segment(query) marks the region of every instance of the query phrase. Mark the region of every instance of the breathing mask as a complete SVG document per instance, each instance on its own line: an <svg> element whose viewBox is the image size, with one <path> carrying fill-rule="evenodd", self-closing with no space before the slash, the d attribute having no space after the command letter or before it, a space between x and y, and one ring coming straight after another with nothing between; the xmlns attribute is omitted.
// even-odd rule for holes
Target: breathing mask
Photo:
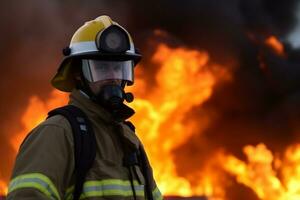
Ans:
<svg viewBox="0 0 300 200"><path fill-rule="evenodd" d="M87 59L82 59L82 72L90 91L88 91L90 98L110 110L115 110L119 108L123 103L125 99L128 103L133 101L133 95L130 93L125 93L124 89L127 83L133 83L133 72L134 64L132 60L118 61L103 60Z"/></svg>

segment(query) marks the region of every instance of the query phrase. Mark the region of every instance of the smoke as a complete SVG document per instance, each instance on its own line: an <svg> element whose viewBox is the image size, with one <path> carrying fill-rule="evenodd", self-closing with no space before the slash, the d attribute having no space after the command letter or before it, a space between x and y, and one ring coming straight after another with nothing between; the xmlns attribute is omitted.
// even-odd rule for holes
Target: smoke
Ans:
<svg viewBox="0 0 300 200"><path fill-rule="evenodd" d="M13 163L14 158L11 157L14 153L10 143L12 136L23 128L20 122L21 117L28 103L30 96L37 95L46 100L52 90L50 81L62 59L62 48L68 45L74 31L87 20L91 20L99 15L104 13L114 16L122 23L126 23L128 7L123 3L117 5L103 1L92 1L88 2L76 1L65 1L31 0L22 2L14 1L4 1L0 3L1 18L0 47L0 60L1 72L0 87L1 91L0 108L1 112L0 121L1 127L0 140L2 141L0 149L2 163L0 165L0 178L8 181Z"/></svg>
<svg viewBox="0 0 300 200"><path fill-rule="evenodd" d="M299 142L299 127L298 123L300 119L299 111L300 101L300 74L299 65L300 57L299 50L292 49L289 43L284 43L285 49L287 54L286 57L280 57L269 48L264 45L264 40L271 35L275 35L284 41L286 35L292 28L295 23L294 13L292 9L296 3L291 1L282 5L275 1L242 1L238 4L242 20L242 23L234 26L238 31L239 37L228 38L238 51L234 51L239 59L239 67L235 69L233 73L234 81L220 85L215 88L213 96L204 105L191 113L190 117L200 116L204 114L211 115L211 126L201 133L195 133L189 141L174 151L176 157L178 174L187 177L202 168L216 151L223 149L237 156L242 159L244 159L241 149L248 144L257 144L263 141L273 152L282 152L290 144ZM187 157L191 156L191 151L194 158L202 158L197 162L190 163ZM245 197L234 198L237 199L245 199ZM265 68L261 68L263 63ZM240 38L235 41L234 38ZM213 54L216 52L211 50Z"/></svg>
<svg viewBox="0 0 300 200"><path fill-rule="evenodd" d="M288 40L293 44L291 45L296 48L298 47L299 49L300 45L300 37L299 39L300 31L300 3L298 3L297 9L295 13L297 17L298 20L297 25L294 29L289 35Z"/></svg>
<svg viewBox="0 0 300 200"><path fill-rule="evenodd" d="M188 142L174 151L175 159L177 163L178 173L183 176L187 176L187 169L191 172L201 168L210 153L221 147L234 154L242 157L241 150L244 145L264 142L274 150L280 151L289 144L299 141L299 129L300 88L299 51L291 48L290 44L284 42L287 56L283 58L264 45L263 40L270 35L275 35L285 42L285 38L296 22L294 11L297 0L282 1L266 0L229 0L225 1L213 0L192 0L184 2L179 0L149 1L130 0L119 2L114 2L106 0L74 1L44 0L35 0L19 1L14 0L1 2L0 63L2 72L0 82L1 95L0 106L1 113L0 120L1 160L8 161L0 164L0 179L8 180L13 161L10 156L13 151L8 142L12 135L22 128L19 121L30 96L37 94L42 98L47 99L51 89L49 81L55 72L62 58L61 49L67 45L74 31L86 21L93 19L99 15L104 14L110 15L113 19L128 28L136 42L136 46L145 54L143 63L150 62L148 57L153 49L150 43L153 30L162 30L169 34L171 38L165 41L173 45L182 45L198 49L204 49L209 52L213 61L224 66L236 59L239 65L232 69L233 81L216 86L213 96L201 108L197 108L187 117L195 117L205 114L218 113L211 116L211 126L206 129L204 133L194 135ZM189 152L193 152L194 156L201 158L202 162L192 166L188 164ZM262 69L258 54L267 67ZM144 69L152 73L156 72L151 69Z"/></svg>

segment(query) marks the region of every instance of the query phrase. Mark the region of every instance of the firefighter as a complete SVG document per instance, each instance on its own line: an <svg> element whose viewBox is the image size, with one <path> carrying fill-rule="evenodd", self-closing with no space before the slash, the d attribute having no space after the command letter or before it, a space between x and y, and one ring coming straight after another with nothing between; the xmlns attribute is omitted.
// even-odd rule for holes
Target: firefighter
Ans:
<svg viewBox="0 0 300 200"><path fill-rule="evenodd" d="M21 200L25 199L32 200L93 199L146 199L161 200L162 196L154 180L152 171L140 141L134 132L134 126L126 120L134 114L134 110L124 104L124 101L131 102L134 95L125 92L125 87L134 83L134 67L140 61L141 56L135 48L131 37L125 29L107 16L101 16L91 21L88 21L75 32L68 47L63 50L65 57L52 81L52 85L59 90L71 93L68 105L83 112L89 123L84 124L84 118L74 117L78 121L74 123L61 114L48 115L50 116L30 132L21 145L18 153L9 186L7 200ZM88 142L79 142L75 139L76 123L80 129L81 137L93 130L93 139ZM95 146L95 154L89 167L83 166L89 156L82 153L91 146ZM81 178L81 187L77 185Z"/></svg>

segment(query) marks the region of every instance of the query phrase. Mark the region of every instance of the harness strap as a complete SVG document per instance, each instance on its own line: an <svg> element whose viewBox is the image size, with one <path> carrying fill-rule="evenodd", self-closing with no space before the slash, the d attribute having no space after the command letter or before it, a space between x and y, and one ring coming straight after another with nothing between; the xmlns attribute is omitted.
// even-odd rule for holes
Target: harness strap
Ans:
<svg viewBox="0 0 300 200"><path fill-rule="evenodd" d="M79 200L80 196L82 192L83 186L87 172L91 168L96 156L96 141L92 125L85 113L75 106L71 105L68 105L63 107L57 108L53 110L48 113L48 118L55 115L61 115L65 117L69 122L72 128L73 135L74 141L74 146L75 168L75 187L73 195L73 200Z"/></svg>
<svg viewBox="0 0 300 200"><path fill-rule="evenodd" d="M150 166L149 161L146 154L144 147L141 144L139 148L141 162L141 166L142 172L145 178L146 184L145 182L145 186L146 192L147 200L154 200L152 191L152 187L153 183L151 181L151 177L153 177L152 170L149 166Z"/></svg>

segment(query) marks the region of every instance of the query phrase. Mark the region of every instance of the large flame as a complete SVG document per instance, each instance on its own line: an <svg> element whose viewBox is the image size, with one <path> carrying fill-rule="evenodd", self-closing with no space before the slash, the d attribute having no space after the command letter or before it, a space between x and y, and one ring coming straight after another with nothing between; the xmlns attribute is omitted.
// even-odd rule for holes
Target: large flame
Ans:
<svg viewBox="0 0 300 200"><path fill-rule="evenodd" d="M211 64L209 54L204 51L198 51L185 48L171 48L161 43L152 57L152 62L159 66L153 83L147 83L144 78L145 74L138 67L136 83L130 90L136 94L136 99L131 105L137 111L132 120L137 128L137 133L145 145L153 168L157 183L164 195L178 195L183 196L204 195L216 200L225 200L226 186L223 180L224 173L236 178L237 182L253 190L261 200L293 200L300 199L300 145L295 145L288 148L283 157L275 156L263 143L256 146L245 146L243 150L247 157L247 161L240 160L234 156L217 150L210 161L209 159L200 171L194 172L188 177L180 177L176 171L176 165L172 151L190 139L193 134L200 134L209 124L211 120L207 117L193 118L186 120L188 115L194 108L199 107L210 98L217 83L223 80L230 80L230 73L215 65ZM25 129L10 141L16 153L22 140L32 128L45 119L49 110L66 104L67 96L61 92L53 91L49 99L44 101L35 96L31 97L21 121ZM0 193L6 193L6 183L0 182ZM190 162L197 162L197 158L189 158ZM150 88L146 86L152 84L156 87Z"/></svg>
<svg viewBox="0 0 300 200"><path fill-rule="evenodd" d="M60 92L56 90L53 90L50 96L50 98L46 101L44 101L37 96L33 96L29 98L29 103L21 119L22 126L24 127L22 131L21 132L16 134L16 136L12 138L11 143L12 147L14 148L15 152L17 152L21 143L30 130L45 119L47 117L47 113L51 110L55 108L63 105L67 103L67 97L65 93Z"/></svg>
<svg viewBox="0 0 300 200"><path fill-rule="evenodd" d="M198 51L181 48L172 49L165 45L161 44L152 58L152 61L157 63L161 66L155 77L157 86L151 91L151 95L141 98L141 97L134 101L133 106L137 112L133 119L137 127L137 131L146 147L149 153L151 162L154 169L156 179L163 193L169 195L174 195L189 196L197 194L202 194L211 195L213 191L210 177L203 178L197 190L193 191L194 186L186 179L178 176L175 169L176 165L173 160L172 151L177 147L186 142L195 131L200 132L204 129L207 124L206 119L200 122L195 119L191 119L187 122L183 122L187 113L197 106L199 106L211 96L216 79L213 73L208 70L209 55L205 52ZM139 83L134 90L140 91ZM224 72L219 71L226 77ZM138 82L142 82L141 77Z"/></svg>
<svg viewBox="0 0 300 200"><path fill-rule="evenodd" d="M230 173L236 177L238 182L247 186L253 190L261 200L296 200L300 199L300 182L299 184L300 176L300 145L291 145L286 151L283 159L275 158L271 151L267 149L265 145L261 143L256 146L249 146L244 147L244 152L247 157L247 162L242 161L232 156L225 156L223 162L225 163L224 168Z"/></svg>

